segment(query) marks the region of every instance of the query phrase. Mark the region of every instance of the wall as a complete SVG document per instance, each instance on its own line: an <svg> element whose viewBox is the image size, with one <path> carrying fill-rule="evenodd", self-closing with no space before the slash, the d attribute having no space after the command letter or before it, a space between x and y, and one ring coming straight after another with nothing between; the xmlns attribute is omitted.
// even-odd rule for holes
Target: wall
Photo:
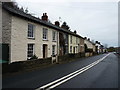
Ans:
<svg viewBox="0 0 120 90"><path fill-rule="evenodd" d="M8 12L3 9L2 10L2 43L5 43L10 44L11 42L11 16Z"/></svg>
<svg viewBox="0 0 120 90"><path fill-rule="evenodd" d="M34 51L37 57L39 58L43 58L43 52L42 48L43 46L41 45L46 44L48 45L48 56L46 57L51 57L52 53L52 45L56 45L56 49L55 53L57 54L57 42L52 42L52 30L54 29L49 28L33 22L23 19L18 17L12 16L12 26L11 41L11 59L12 61L10 62L21 61L27 60L27 45L28 43L32 43L35 44L35 51ZM28 23L32 23L31 24L35 25L35 39L28 39L27 35L28 33L27 34L28 30ZM48 41L44 41L42 40L43 32L42 33L43 29L43 28L47 28L48 30Z"/></svg>
<svg viewBox="0 0 120 90"><path fill-rule="evenodd" d="M100 53L100 45L97 43L94 45L97 46L97 53Z"/></svg>
<svg viewBox="0 0 120 90"><path fill-rule="evenodd" d="M84 52L84 39L80 38L80 52Z"/></svg>
<svg viewBox="0 0 120 90"><path fill-rule="evenodd" d="M95 52L95 45L93 43L93 52Z"/></svg>
<svg viewBox="0 0 120 90"><path fill-rule="evenodd" d="M77 38L77 44L76 41L76 36L73 36L72 34L72 44L71 41L71 35L67 36L69 37L68 41L69 39L69 53L73 53L74 53L74 48L73 47L75 47L75 53L77 53L79 52L78 44L80 44L80 41L78 37ZM73 52L70 52L70 46L72 46L72 51ZM76 47L77 47L77 48L76 49Z"/></svg>
<svg viewBox="0 0 120 90"><path fill-rule="evenodd" d="M87 46L89 48L93 49L93 45L90 41L86 40L84 40L84 42Z"/></svg>
<svg viewBox="0 0 120 90"><path fill-rule="evenodd" d="M11 48L11 22L12 24L11 20L12 22L12 17L6 10L2 9L2 14L1 12L2 16L2 21L1 19L2 23L2 30L1 28L2 32L2 37L1 36L0 38L2 38L2 43L1 41L2 44L7 44L8 46L8 51L12 50L11 49L10 46ZM2 55L2 57L6 57L7 54L8 56L8 60L10 64L11 58L11 54L10 56L11 52L7 52L6 55ZM3 53L3 50L2 51ZM5 52L6 52L6 51L5 50Z"/></svg>
<svg viewBox="0 0 120 90"><path fill-rule="evenodd" d="M3 74L8 73L16 72L20 71L24 71L32 69L39 68L49 65L52 63L51 60L51 58L45 58L47 59L42 59L32 60L26 61L14 62L10 64L6 63L3 63L2 66L2 72Z"/></svg>

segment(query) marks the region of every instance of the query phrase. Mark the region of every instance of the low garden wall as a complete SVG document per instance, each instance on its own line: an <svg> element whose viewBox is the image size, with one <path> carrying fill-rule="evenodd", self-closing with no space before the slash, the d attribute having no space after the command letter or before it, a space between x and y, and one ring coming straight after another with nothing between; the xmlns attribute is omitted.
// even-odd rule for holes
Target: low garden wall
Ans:
<svg viewBox="0 0 120 90"><path fill-rule="evenodd" d="M2 72L3 74L8 73L16 72L20 71L24 71L30 69L32 69L44 66L51 65L52 63L52 57L44 59L29 60L25 61L14 62L10 64L6 63L3 63L2 66ZM61 56L58 56L58 62L56 63L63 62L64 62L72 60L78 58L86 56L85 55L85 53L78 53L76 54L69 54Z"/></svg>
<svg viewBox="0 0 120 90"><path fill-rule="evenodd" d="M51 64L51 58L47 58L45 59L30 60L26 61L14 62L10 64L6 63L3 63L2 66L2 73L5 74L3 73L16 72L21 71L33 68L38 67L42 67L40 66Z"/></svg>
<svg viewBox="0 0 120 90"><path fill-rule="evenodd" d="M58 62L70 61L70 60L83 57L85 56L85 53L79 53L75 54L69 54L61 56L58 56Z"/></svg>

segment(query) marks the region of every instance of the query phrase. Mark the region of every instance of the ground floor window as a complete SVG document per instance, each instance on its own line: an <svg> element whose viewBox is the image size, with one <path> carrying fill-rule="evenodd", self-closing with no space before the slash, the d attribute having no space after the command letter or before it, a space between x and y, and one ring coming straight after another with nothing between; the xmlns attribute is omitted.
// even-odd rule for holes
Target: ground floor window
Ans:
<svg viewBox="0 0 120 90"><path fill-rule="evenodd" d="M27 56L29 60L34 54L34 44L28 44Z"/></svg>
<svg viewBox="0 0 120 90"><path fill-rule="evenodd" d="M52 45L52 55L55 55L55 45Z"/></svg>
<svg viewBox="0 0 120 90"><path fill-rule="evenodd" d="M76 53L78 53L78 47L76 45Z"/></svg>

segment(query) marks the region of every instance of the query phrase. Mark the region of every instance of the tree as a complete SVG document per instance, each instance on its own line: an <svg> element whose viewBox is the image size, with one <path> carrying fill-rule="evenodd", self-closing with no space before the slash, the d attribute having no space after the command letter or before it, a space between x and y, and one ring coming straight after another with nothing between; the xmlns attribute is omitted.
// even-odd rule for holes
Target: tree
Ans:
<svg viewBox="0 0 120 90"><path fill-rule="evenodd" d="M115 52L117 50L113 47L110 47L106 50L109 52Z"/></svg>

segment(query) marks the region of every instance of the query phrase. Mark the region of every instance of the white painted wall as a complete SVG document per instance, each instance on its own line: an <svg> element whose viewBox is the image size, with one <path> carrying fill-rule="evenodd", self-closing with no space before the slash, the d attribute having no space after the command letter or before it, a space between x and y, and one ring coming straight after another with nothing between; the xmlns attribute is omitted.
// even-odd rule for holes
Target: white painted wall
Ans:
<svg viewBox="0 0 120 90"><path fill-rule="evenodd" d="M84 42L87 46L88 48L92 48L93 50L93 44L87 40L85 38Z"/></svg>
<svg viewBox="0 0 120 90"><path fill-rule="evenodd" d="M70 46L72 46L72 52L73 53L74 53L73 49L74 49L73 47L78 47L76 48L75 49L75 54L76 53L78 53L80 48L79 49L78 44L80 44L80 39L79 38L75 36L71 35L68 35L69 41L68 40L69 46L69 53L71 53L70 50ZM72 44L71 41L71 36L72 36ZM77 39L77 44L76 41L76 37Z"/></svg>
<svg viewBox="0 0 120 90"><path fill-rule="evenodd" d="M99 47L97 49L98 53L100 53L100 44L96 43L95 46Z"/></svg>
<svg viewBox="0 0 120 90"><path fill-rule="evenodd" d="M49 28L33 22L28 21L18 17L13 16L12 18L12 22L11 37L11 62L20 61L28 60L27 59L27 44L31 43L35 44L35 51L34 51L37 57L39 58L43 58L43 53L42 46L43 44L47 44L48 46L48 57L51 57L52 53L52 45L56 45L56 49L55 53L57 54L57 50L60 50L58 49L57 48L57 41L55 42L52 41L52 33L53 29ZM28 33L27 34L28 30L28 23L30 23L34 25L35 25L35 40L31 39L28 39L27 35ZM47 28L48 30L48 41L43 41L42 37L43 33L41 32L43 32L43 28Z"/></svg>

